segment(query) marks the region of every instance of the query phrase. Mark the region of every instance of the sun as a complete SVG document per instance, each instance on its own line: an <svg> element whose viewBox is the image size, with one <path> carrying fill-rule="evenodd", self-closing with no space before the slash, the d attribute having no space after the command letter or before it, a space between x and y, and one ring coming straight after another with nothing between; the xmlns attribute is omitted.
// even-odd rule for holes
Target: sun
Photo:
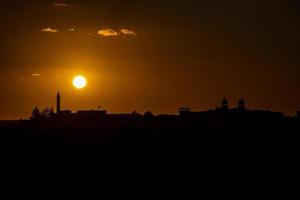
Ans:
<svg viewBox="0 0 300 200"><path fill-rule="evenodd" d="M73 86L77 89L82 89L86 87L87 83L87 81L85 77L81 75L74 77L73 82Z"/></svg>

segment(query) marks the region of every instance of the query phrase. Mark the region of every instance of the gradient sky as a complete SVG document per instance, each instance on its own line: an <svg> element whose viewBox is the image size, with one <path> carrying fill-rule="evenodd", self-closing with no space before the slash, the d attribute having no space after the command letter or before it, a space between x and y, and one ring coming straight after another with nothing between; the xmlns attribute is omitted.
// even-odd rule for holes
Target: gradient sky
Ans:
<svg viewBox="0 0 300 200"><path fill-rule="evenodd" d="M233 108L240 97L245 98L249 108L270 109L293 115L300 109L300 1L296 0L164 0L81 0L67 1L35 0L1 0L0 5L0 20L1 24L0 39L0 119L29 118L32 108L36 105L40 107L55 106L56 91L62 92L62 108L67 109L91 109L100 106L113 113L138 111L142 113L151 109L154 113L176 113L179 107L190 107L196 110L205 110L216 107L222 98L227 97ZM74 75L84 74L89 81L87 89L80 91L74 89L71 84Z"/></svg>

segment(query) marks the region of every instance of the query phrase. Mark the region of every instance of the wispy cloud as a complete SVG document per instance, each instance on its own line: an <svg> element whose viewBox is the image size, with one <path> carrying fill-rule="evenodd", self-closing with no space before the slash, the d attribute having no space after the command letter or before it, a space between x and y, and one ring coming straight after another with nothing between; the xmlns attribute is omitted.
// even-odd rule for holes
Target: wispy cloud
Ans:
<svg viewBox="0 0 300 200"><path fill-rule="evenodd" d="M97 33L98 35L108 37L114 37L122 35L131 36L135 36L138 34L132 30L128 29L125 28L120 30L121 31L117 31L113 29L109 28L110 29L100 29Z"/></svg>
<svg viewBox="0 0 300 200"><path fill-rule="evenodd" d="M49 27L41 29L42 32L52 33L56 33L60 30L56 29L55 29Z"/></svg>
<svg viewBox="0 0 300 200"><path fill-rule="evenodd" d="M42 75L38 73L34 73L30 75L33 77L40 77Z"/></svg>
<svg viewBox="0 0 300 200"><path fill-rule="evenodd" d="M102 36L109 37L117 36L120 34L118 32L113 29L102 29L98 31L97 34Z"/></svg>
<svg viewBox="0 0 300 200"><path fill-rule="evenodd" d="M75 5L73 4L69 4L61 2L55 2L54 5L54 7L71 7Z"/></svg>
<svg viewBox="0 0 300 200"><path fill-rule="evenodd" d="M120 32L125 35L131 36L135 36L138 34L133 31L128 29L121 29Z"/></svg>

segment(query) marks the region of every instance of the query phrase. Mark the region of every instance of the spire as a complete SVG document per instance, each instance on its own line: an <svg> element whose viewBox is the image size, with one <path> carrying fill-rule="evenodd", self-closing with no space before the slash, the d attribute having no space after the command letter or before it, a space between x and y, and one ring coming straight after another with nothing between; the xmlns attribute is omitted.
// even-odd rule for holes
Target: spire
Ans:
<svg viewBox="0 0 300 200"><path fill-rule="evenodd" d="M57 110L57 114L59 114L61 110L61 101L60 97L61 99L60 94L58 91L57 96L57 108L56 106Z"/></svg>

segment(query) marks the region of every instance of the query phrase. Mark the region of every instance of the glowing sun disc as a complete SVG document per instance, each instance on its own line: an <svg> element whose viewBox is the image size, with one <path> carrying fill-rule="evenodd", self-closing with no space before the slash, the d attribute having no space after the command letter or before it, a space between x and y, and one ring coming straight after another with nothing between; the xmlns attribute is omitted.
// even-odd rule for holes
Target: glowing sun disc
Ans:
<svg viewBox="0 0 300 200"><path fill-rule="evenodd" d="M86 87L87 83L87 81L85 77L83 76L76 76L73 80L73 86L78 89L82 89Z"/></svg>

